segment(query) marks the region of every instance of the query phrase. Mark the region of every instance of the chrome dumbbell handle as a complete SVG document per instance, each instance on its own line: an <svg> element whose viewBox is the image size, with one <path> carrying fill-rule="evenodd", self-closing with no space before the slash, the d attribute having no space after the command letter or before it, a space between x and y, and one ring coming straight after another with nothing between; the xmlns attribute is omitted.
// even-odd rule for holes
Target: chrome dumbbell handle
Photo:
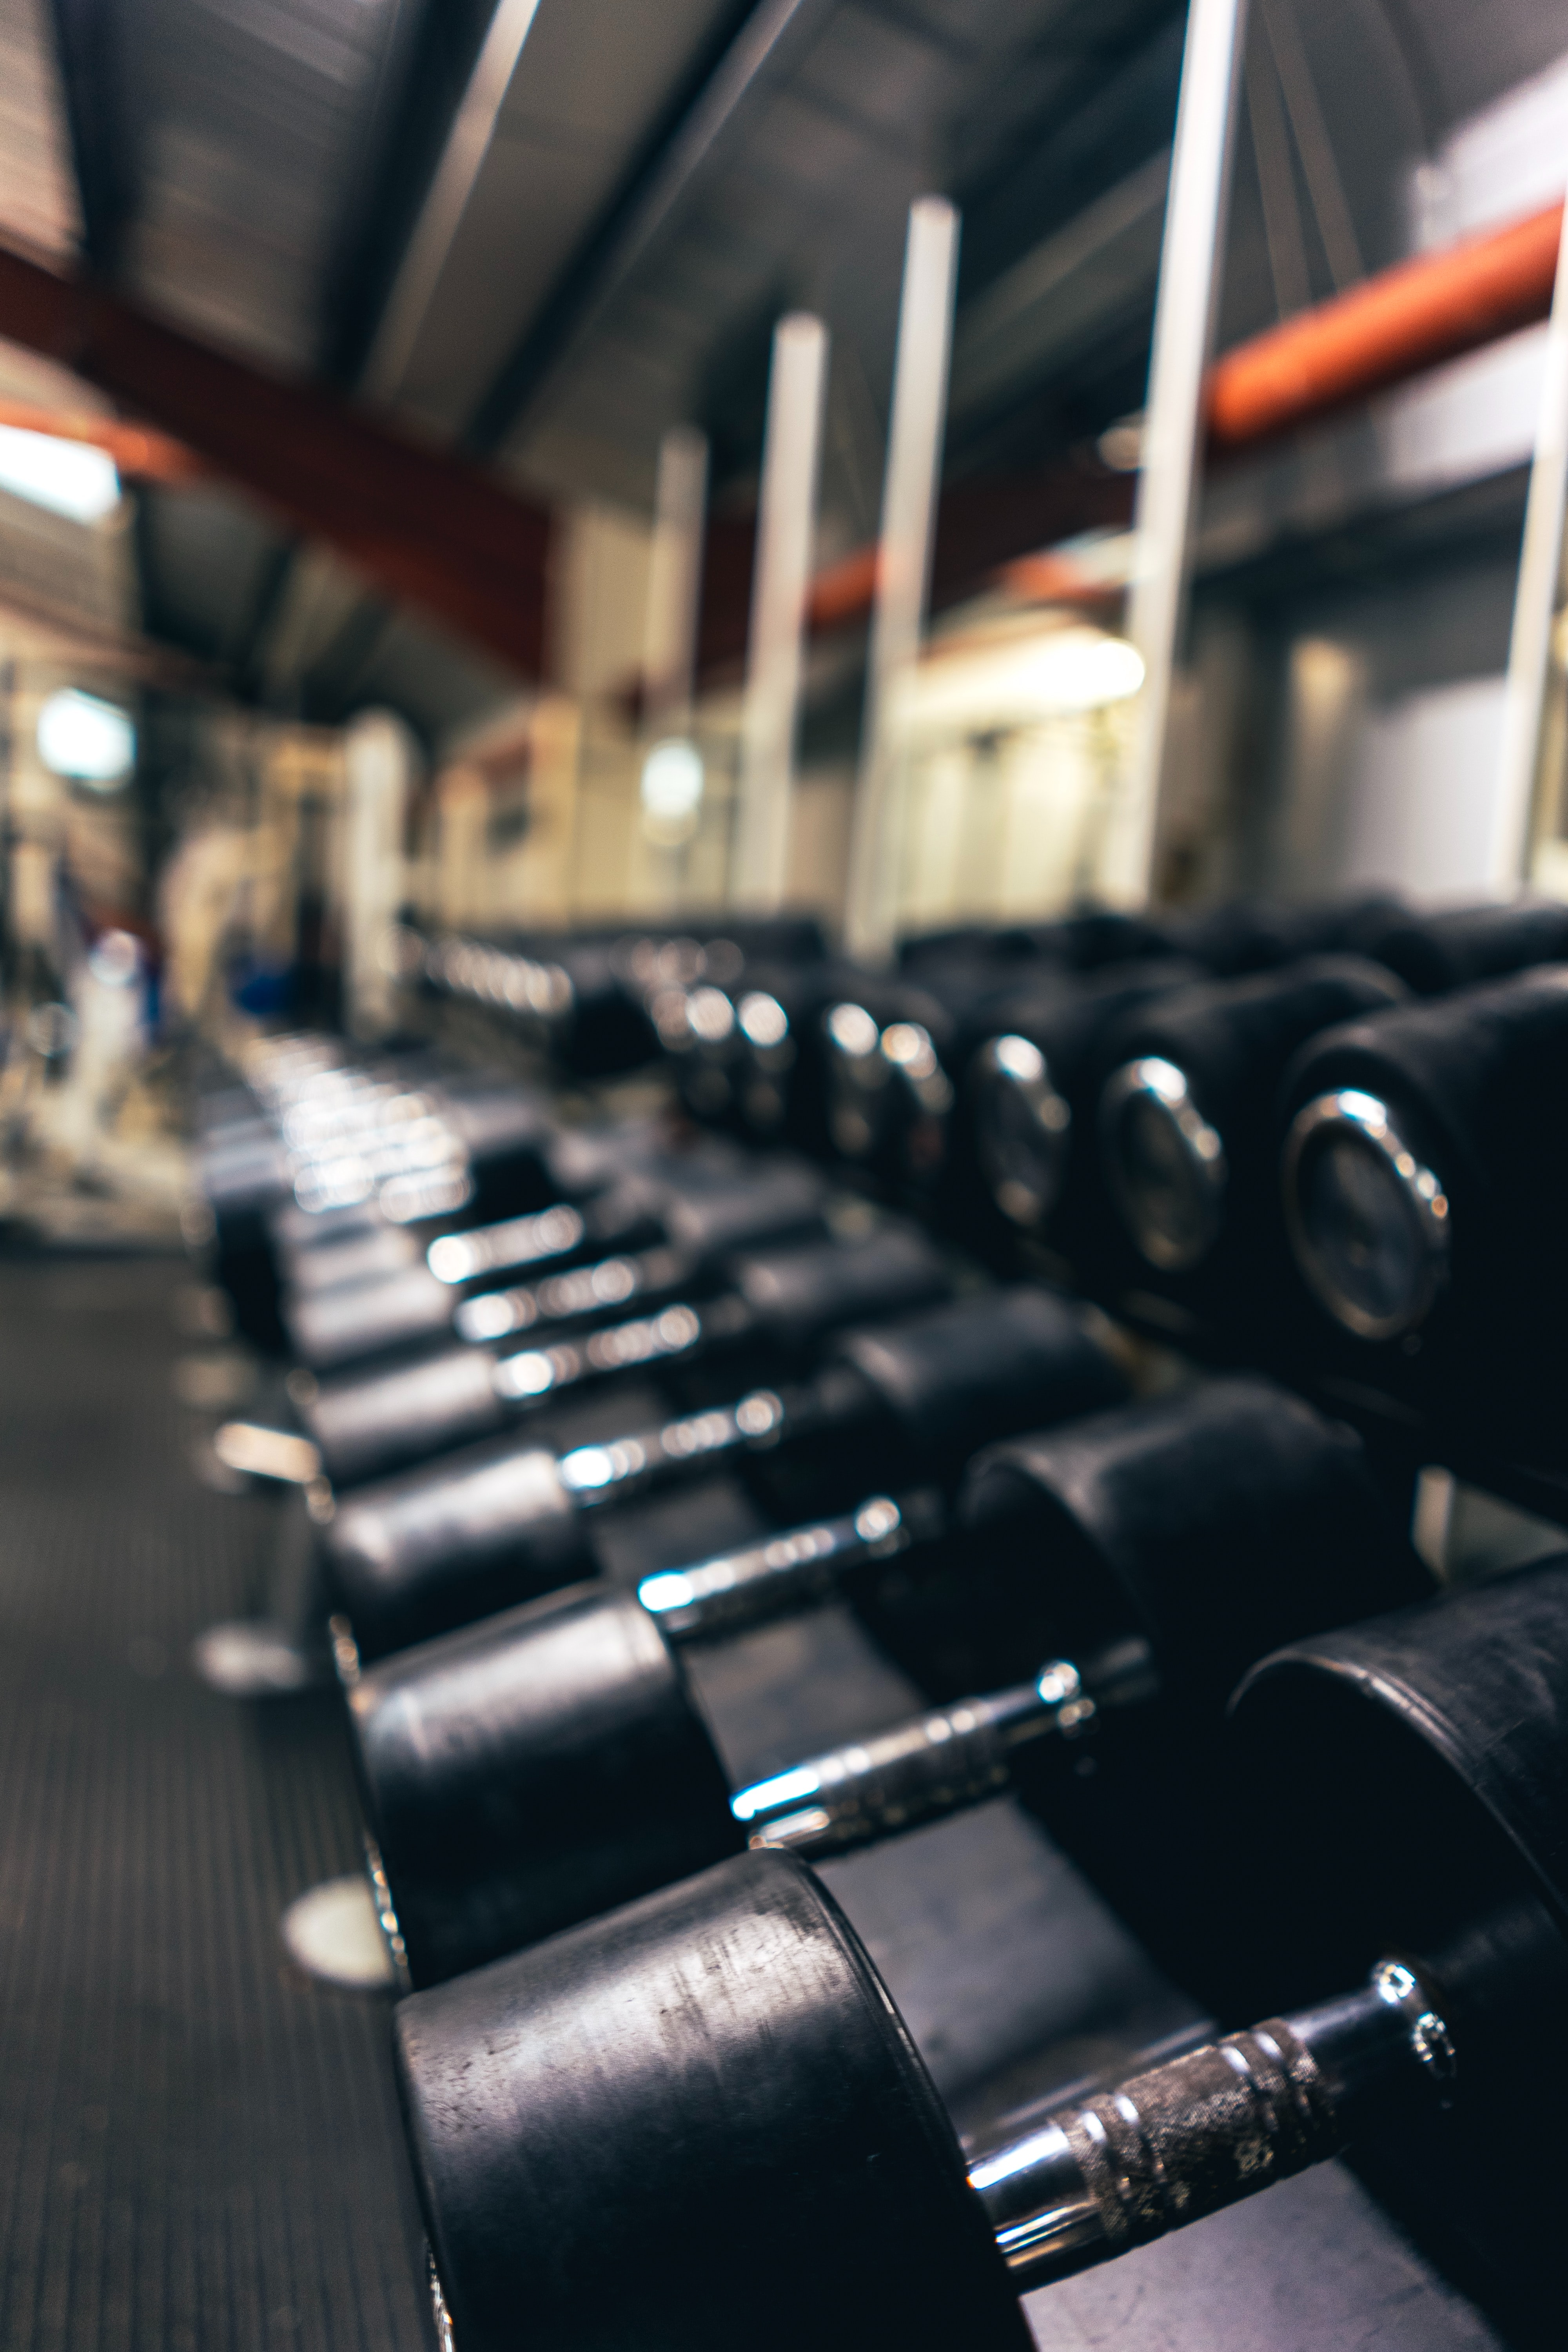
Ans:
<svg viewBox="0 0 1568 2352"><path fill-rule="evenodd" d="M946 1511L939 1489L921 1489L896 1497L877 1495L865 1501L852 1513L793 1528L755 1545L686 1567L649 1575L638 1585L638 1599L670 1639L698 1641L784 1612L836 1588L855 1568L866 1562L889 1559L914 1544L937 1540L946 1530Z"/></svg>
<svg viewBox="0 0 1568 2352"><path fill-rule="evenodd" d="M832 1368L808 1381L778 1390L754 1389L731 1405L718 1406L610 1441L579 1447L561 1458L556 1468L562 1484L579 1507L592 1508L683 1472L700 1463L766 1449L831 1426L867 1402L863 1384L847 1368Z"/></svg>
<svg viewBox="0 0 1568 2352"><path fill-rule="evenodd" d="M581 1211L567 1203L557 1203L540 1211L458 1234L437 1236L426 1253L429 1269L441 1282L456 1286L490 1273L531 1265L568 1255L583 1244L588 1229Z"/></svg>
<svg viewBox="0 0 1568 2352"><path fill-rule="evenodd" d="M597 1314L637 1299L647 1301L674 1291L689 1279L693 1268L690 1254L666 1246L606 1257L528 1284L481 1293L459 1305L452 1319L458 1337L472 1344L482 1344L533 1330L536 1327ZM551 1211L549 1216L575 1213Z"/></svg>
<svg viewBox="0 0 1568 2352"><path fill-rule="evenodd" d="M1198 2049L1048 2117L1041 2128L970 2167L970 2182L984 2204L1015 2284L1020 2293L1104 2261L1224 2208L1340 2152L1363 2116L1415 2095L1445 2102L1455 2076L1455 2051L1447 2026L1411 1969L1384 1959L1363 1991L1314 2010L1265 2022Z"/></svg>
<svg viewBox="0 0 1568 2352"><path fill-rule="evenodd" d="M755 1318L742 1300L731 1295L698 1307L676 1302L656 1313L612 1325L581 1339L510 1353L496 1362L492 1383L504 1403L523 1405L555 1396L588 1380L618 1371L687 1359L712 1345L742 1339L754 1327Z"/></svg>
<svg viewBox="0 0 1568 2352"><path fill-rule="evenodd" d="M1056 1659L1029 1684L935 1709L868 1739L817 1756L735 1794L731 1807L752 1847L788 1850L803 1856L822 1857L983 1801L1007 1785L1014 1751L1047 1735L1076 1738L1090 1729L1099 1711L1076 1664Z"/></svg>

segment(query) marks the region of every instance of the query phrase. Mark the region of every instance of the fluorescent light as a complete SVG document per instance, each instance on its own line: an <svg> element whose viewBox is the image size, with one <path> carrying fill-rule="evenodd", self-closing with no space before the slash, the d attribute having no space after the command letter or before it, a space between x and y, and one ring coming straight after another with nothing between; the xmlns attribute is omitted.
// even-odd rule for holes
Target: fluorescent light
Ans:
<svg viewBox="0 0 1568 2352"><path fill-rule="evenodd" d="M136 730L129 715L117 706L76 689L64 689L47 698L39 712L37 731L37 751L45 765L59 775L109 791L124 782L135 765Z"/></svg>
<svg viewBox="0 0 1568 2352"><path fill-rule="evenodd" d="M86 524L97 520L114 509L120 499L120 482L113 461L105 451L88 444L7 426L0 426L0 487L28 501Z"/></svg>
<svg viewBox="0 0 1568 2352"><path fill-rule="evenodd" d="M644 832L648 839L668 848L677 848L692 837L696 828L705 786L702 759L695 744L684 739L669 739L654 744L645 759L640 783Z"/></svg>
<svg viewBox="0 0 1568 2352"><path fill-rule="evenodd" d="M983 730L1007 730L1038 724L1049 719L1101 709L1136 695L1143 681L1143 664L1136 649L1126 640L1089 627L1074 625L971 654L938 655L921 663L903 682L898 697L903 726L917 731L973 733Z"/></svg>

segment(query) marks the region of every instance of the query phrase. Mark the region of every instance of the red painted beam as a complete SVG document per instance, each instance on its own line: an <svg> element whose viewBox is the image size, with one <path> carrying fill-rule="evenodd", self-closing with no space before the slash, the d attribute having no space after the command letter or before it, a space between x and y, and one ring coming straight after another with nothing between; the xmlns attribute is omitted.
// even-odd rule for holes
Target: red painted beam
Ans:
<svg viewBox="0 0 1568 2352"><path fill-rule="evenodd" d="M530 678L543 674L551 516L476 466L434 449L320 388L302 386L216 351L88 280L65 278L35 262L0 248L0 334L43 353L109 394L265 502L295 527L332 545L385 591L453 626Z"/></svg>

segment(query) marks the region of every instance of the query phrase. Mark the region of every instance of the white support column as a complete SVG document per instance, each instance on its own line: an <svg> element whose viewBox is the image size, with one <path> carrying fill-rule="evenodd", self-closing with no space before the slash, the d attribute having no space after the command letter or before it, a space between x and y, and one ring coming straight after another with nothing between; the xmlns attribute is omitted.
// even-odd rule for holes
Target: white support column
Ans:
<svg viewBox="0 0 1568 2352"><path fill-rule="evenodd" d="M891 722L897 686L918 658L927 602L944 426L960 223L957 210L942 197L927 196L911 206L909 223L858 774L850 843L845 939L851 954L870 959L885 957L892 945L897 921L896 744Z"/></svg>
<svg viewBox="0 0 1568 2352"><path fill-rule="evenodd" d="M652 855L645 886L652 909L672 916L687 898L689 851L700 822L704 793L703 761L690 735L708 466L707 438L696 429L684 425L667 432L660 443L644 627L641 799L643 832Z"/></svg>
<svg viewBox="0 0 1568 2352"><path fill-rule="evenodd" d="M821 320L795 312L780 320L775 330L771 366L742 731L740 785L731 878L732 903L763 913L783 903L787 875L798 714L813 549L828 336Z"/></svg>
<svg viewBox="0 0 1568 2352"><path fill-rule="evenodd" d="M651 740L668 735L685 735L690 727L700 593L709 456L707 437L696 428L681 425L666 432L659 447L644 647L645 734Z"/></svg>
<svg viewBox="0 0 1568 2352"><path fill-rule="evenodd" d="M384 947L404 896L405 878L404 833L409 794L417 764L417 750L405 724L389 709L364 712L349 729L345 741L346 820L343 830L343 973L346 1023L353 1034L370 1038L392 1027L395 1013L395 982Z"/></svg>
<svg viewBox="0 0 1568 2352"><path fill-rule="evenodd" d="M1101 892L1113 904L1140 905L1150 893L1173 677L1185 612L1189 545L1201 456L1204 376L1210 353L1222 270L1239 74L1245 40L1247 0L1190 0L1153 332L1149 395L1134 520L1135 551L1127 629L1145 666L1131 760L1108 832L1100 875Z"/></svg>
<svg viewBox="0 0 1568 2352"><path fill-rule="evenodd" d="M1565 209L1547 345L1547 353L1514 609L1505 693L1502 738L1493 813L1489 882L1499 892L1511 892L1528 877L1535 845L1536 798L1553 623L1563 604L1564 528L1568 507L1568 213Z"/></svg>

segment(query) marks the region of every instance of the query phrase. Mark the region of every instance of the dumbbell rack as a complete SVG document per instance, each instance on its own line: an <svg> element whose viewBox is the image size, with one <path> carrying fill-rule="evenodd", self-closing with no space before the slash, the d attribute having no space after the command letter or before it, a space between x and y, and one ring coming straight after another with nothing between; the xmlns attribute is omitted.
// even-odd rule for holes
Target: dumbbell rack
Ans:
<svg viewBox="0 0 1568 2352"><path fill-rule="evenodd" d="M1203 2034L1206 2007L1246 2005L1215 1954L1203 1878L1183 1871L1170 1809L1157 1817L1137 1802L1139 1784L1168 1778L1155 1726L1109 1758L1044 1756L1024 1774L1018 1797L826 1867L826 1874L909 2018L961 2127L979 2139L1020 2128L1063 2094L1117 2074L1130 2052L1163 2042L1173 2052ZM1376 2321L1389 2344L1458 2348L1499 2340L1342 2166L1214 2224L1194 2252L1182 2240L1140 2261L1139 2314L1160 2346L1316 2350ZM988 1685L984 1664L957 1651L918 1586L894 1567L865 1579L847 1602L689 1658L689 1667L737 1784L922 1703ZM1103 2273L1057 2290L1040 2318L1045 2344L1079 2340L1052 2327L1101 2331L1120 2308L1126 2284ZM743 1542L761 1524L739 1485L714 1490L705 1549ZM649 1503L624 1523L640 1537L624 1580L658 1562L647 1532L663 1506ZM1259 2335L1258 2313L1294 2314L1294 2334ZM1203 1791L1171 1793L1196 1838ZM590 1442L597 1407L571 1415L571 1442ZM684 1519L668 1564L694 1556ZM1121 1308L1121 1319L1168 1343L1170 1335ZM1331 2248L1337 2284L1325 2301L1324 2276ZM1093 1888L1069 1856L1092 1857ZM626 1393L609 1408L616 1427L626 1420Z"/></svg>
<svg viewBox="0 0 1568 2352"><path fill-rule="evenodd" d="M1532 1516L1568 1528L1568 1473L1479 1443L1459 1421L1422 1413L1404 1399L1374 1381L1283 1354L1266 1360L1255 1354L1247 1360L1245 1368L1263 1370L1320 1407L1356 1427L1394 1480L1413 1480L1418 1471L1432 1465ZM1221 1337L1188 1318L1177 1324L1160 1302L1131 1292L1098 1295L1093 1302L1144 1340L1173 1350L1206 1370L1220 1371L1244 1368ZM1067 1270L1056 1260L1020 1243L1019 1263L1047 1279L1061 1282Z"/></svg>

